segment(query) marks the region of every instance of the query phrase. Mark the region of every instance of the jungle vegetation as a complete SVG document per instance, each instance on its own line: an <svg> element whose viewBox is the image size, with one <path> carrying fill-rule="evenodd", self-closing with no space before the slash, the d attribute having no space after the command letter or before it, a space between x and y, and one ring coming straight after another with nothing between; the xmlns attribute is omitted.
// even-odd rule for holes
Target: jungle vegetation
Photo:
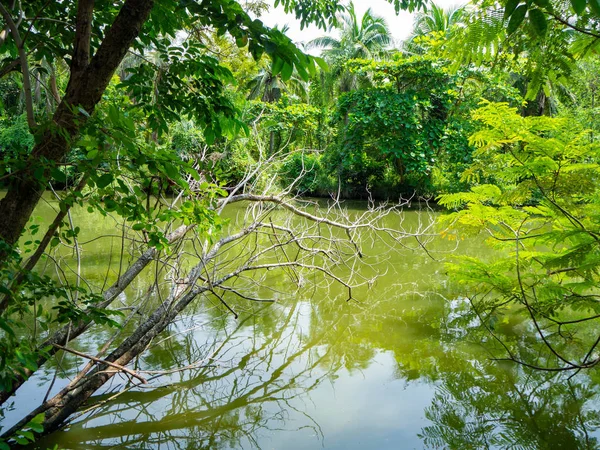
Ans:
<svg viewBox="0 0 600 450"><path fill-rule="evenodd" d="M212 295L224 302L223 293L235 291L227 282L247 271L263 272L273 267L260 258L287 245L298 247L297 260L277 263L279 267L322 272L348 287L350 299L355 280L337 278L330 268L361 256L352 233L366 224L354 222L342 211L313 214L292 199L314 198L383 200L424 199L444 210L441 222L444 239L482 233L506 256L490 262L468 257L449 262L448 274L462 286L481 325L490 335L511 314L521 310L545 345L546 352L533 358L518 339L501 341L500 358L540 371L582 371L600 363L598 346L600 243L600 109L597 96L600 85L600 3L596 0L477 1L448 10L421 0L394 0L395 9L416 12L414 29L407 41L395 43L385 19L368 10L361 18L351 2L277 0L274 5L294 14L303 25L317 24L324 35L301 46L291 41L282 29L265 27L259 16L272 6L263 1L203 0L125 0L0 1L0 190L0 402L5 402L36 370L94 324L117 328L130 319L110 304L151 261L176 256L181 240L190 232L199 249L191 268L162 303L144 306L144 320L128 335L116 337L68 388L46 401L4 434L0 447L28 443L58 428L110 377L122 370L198 296ZM136 236L133 262L103 287L44 275L35 268L58 245L78 248L79 227L70 220L70 209L76 206L120 219L124 229ZM226 245L260 232L271 233L271 242L249 254L235 270L210 278L207 274ZM246 228L227 235L220 213L226 204L245 201L257 206ZM41 227L31 215L45 193L56 195L61 205L49 227ZM267 222L261 214L282 207L307 221L302 229ZM343 231L338 244L330 247L325 235L320 242L320 223ZM403 231L385 230L399 240Z"/></svg>

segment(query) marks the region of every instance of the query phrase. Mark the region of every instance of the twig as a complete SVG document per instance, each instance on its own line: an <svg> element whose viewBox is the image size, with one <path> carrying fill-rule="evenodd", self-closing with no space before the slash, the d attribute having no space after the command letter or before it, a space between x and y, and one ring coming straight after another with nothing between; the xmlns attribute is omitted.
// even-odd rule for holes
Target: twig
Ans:
<svg viewBox="0 0 600 450"><path fill-rule="evenodd" d="M52 344L57 348L62 350L73 354L90 360L98 363L107 365L117 369L126 373L138 379L144 384L148 384L148 381L137 373L125 367L118 364L89 355L83 353L57 344Z"/></svg>

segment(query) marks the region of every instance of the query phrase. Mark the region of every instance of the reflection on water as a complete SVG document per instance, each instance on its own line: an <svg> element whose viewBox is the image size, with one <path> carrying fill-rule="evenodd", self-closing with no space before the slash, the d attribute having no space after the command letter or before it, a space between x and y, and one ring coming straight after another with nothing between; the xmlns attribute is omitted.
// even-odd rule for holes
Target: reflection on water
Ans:
<svg viewBox="0 0 600 450"><path fill-rule="evenodd" d="M590 384L590 380L570 381L568 377L540 372L524 374L498 364L474 365L465 371L446 374L426 412L426 418L432 423L425 426L420 435L427 447L466 449L496 448L549 449L598 449L598 436L595 432L600 424L600 415L598 411L598 389Z"/></svg>
<svg viewBox="0 0 600 450"><path fill-rule="evenodd" d="M256 448L273 449L358 449L439 448L462 449L497 448L598 448L598 430L600 425L598 377L594 371L572 377L543 372L526 372L513 365L491 361L494 345L466 309L467 304L445 279L443 265L422 253L389 248L385 242L372 243L365 253L365 276L380 275L374 285L357 293L357 301L347 302L347 295L337 286L307 283L291 297L282 296L277 304L267 305L231 300L240 315L238 321L209 299L203 299L155 342L135 365L151 380L151 388L128 388L124 379L115 378L108 388L94 397L68 428L47 438L38 448L99 449L103 448L210 449ZM500 330L521 340L525 351L535 352L539 343L518 325L518 319ZM58 366L49 364L46 371L22 389L43 395ZM69 354L60 363L60 378L68 379L82 362ZM107 337L107 330L99 330L78 345L90 353ZM107 248L106 243L86 248L97 271ZM429 244L434 256L441 259L454 244L436 241ZM477 241L464 242L459 250L466 254L486 251ZM281 277L270 280L273 292L286 292L286 280ZM418 221L417 212L406 213L406 223ZM107 261L101 273L114 271ZM126 294L135 299L135 288ZM16 411L21 406L17 396Z"/></svg>

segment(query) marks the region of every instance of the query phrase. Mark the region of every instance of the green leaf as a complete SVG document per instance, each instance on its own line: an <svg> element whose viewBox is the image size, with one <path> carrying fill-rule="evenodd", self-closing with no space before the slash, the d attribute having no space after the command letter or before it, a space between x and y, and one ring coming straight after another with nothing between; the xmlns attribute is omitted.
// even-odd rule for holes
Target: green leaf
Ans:
<svg viewBox="0 0 600 450"><path fill-rule="evenodd" d="M35 439L35 438L34 434L30 431L20 431L20 435L28 440L33 442Z"/></svg>
<svg viewBox="0 0 600 450"><path fill-rule="evenodd" d="M586 5L586 0L571 0L571 5L575 14L580 15L582 14L585 9Z"/></svg>
<svg viewBox="0 0 600 450"><path fill-rule="evenodd" d="M519 27L523 21L527 12L527 5L523 4L524 5L519 5L511 16L507 28L507 32L509 35L515 32Z"/></svg>
<svg viewBox="0 0 600 450"><path fill-rule="evenodd" d="M37 433L41 433L44 431L44 427L40 424L32 422L29 422L28 425L30 429Z"/></svg>
<svg viewBox="0 0 600 450"><path fill-rule="evenodd" d="M6 320L0 317L0 328L4 330L7 334L13 337L15 337L15 334L13 330L7 322Z"/></svg>
<svg viewBox="0 0 600 450"><path fill-rule="evenodd" d="M213 129L209 126L207 126L204 131L204 135L206 142L208 145L212 145L214 143L215 139L215 133Z"/></svg>
<svg viewBox="0 0 600 450"><path fill-rule="evenodd" d="M31 426L31 424L43 424L43 423L45 419L45 414L43 413L41 413L32 418L28 425Z"/></svg>
<svg viewBox="0 0 600 450"><path fill-rule="evenodd" d="M592 11L598 16L600 16L600 0L589 0L589 4Z"/></svg>
<svg viewBox="0 0 600 450"><path fill-rule="evenodd" d="M166 174L171 180L175 180L179 178L180 174L178 168L173 165L173 164L166 162L163 165Z"/></svg>
<svg viewBox="0 0 600 450"><path fill-rule="evenodd" d="M248 37L249 36L245 35L244 36L236 38L236 45L239 47L237 48L241 48L245 47L248 43Z"/></svg>
<svg viewBox="0 0 600 450"><path fill-rule="evenodd" d="M511 16L521 0L508 0L505 7L504 18L504 20L506 20Z"/></svg>
<svg viewBox="0 0 600 450"><path fill-rule="evenodd" d="M281 71L283 66L284 66L285 62L284 60L276 56L274 56L272 62L272 75L274 76L278 75Z"/></svg>
<svg viewBox="0 0 600 450"><path fill-rule="evenodd" d="M58 168L54 168L51 173L52 178L57 181L65 183L67 180L66 174Z"/></svg>
<svg viewBox="0 0 600 450"><path fill-rule="evenodd" d="M300 77L303 81L308 81L309 79L309 75L305 67L297 64L296 67L297 72Z"/></svg>
<svg viewBox="0 0 600 450"><path fill-rule="evenodd" d="M314 57L315 62L316 62L321 69L325 72L327 72L329 71L329 67L325 60L323 58L319 57Z"/></svg>
<svg viewBox="0 0 600 450"><path fill-rule="evenodd" d="M281 77L283 81L287 81L290 79L293 72L293 67L285 61L284 63L281 70Z"/></svg>
<svg viewBox="0 0 600 450"><path fill-rule="evenodd" d="M98 188L102 189L109 185L113 180L113 175L109 173L105 174L101 176L96 180L96 184Z"/></svg>
<svg viewBox="0 0 600 450"><path fill-rule="evenodd" d="M534 29L539 36L544 36L547 30L547 22L545 14L541 10L536 8L529 11L529 18L532 25Z"/></svg>

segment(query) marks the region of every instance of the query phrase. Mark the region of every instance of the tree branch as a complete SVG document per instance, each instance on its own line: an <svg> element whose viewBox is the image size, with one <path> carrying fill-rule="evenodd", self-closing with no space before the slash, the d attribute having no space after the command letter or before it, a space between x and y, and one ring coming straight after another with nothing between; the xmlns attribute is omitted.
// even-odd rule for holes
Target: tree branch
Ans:
<svg viewBox="0 0 600 450"><path fill-rule="evenodd" d="M18 51L23 79L23 87L25 98L27 119L30 130L34 131L36 127L33 105L33 101L27 56L16 23L14 22L10 13L0 1L0 13L4 19L10 31Z"/></svg>
<svg viewBox="0 0 600 450"><path fill-rule="evenodd" d="M115 368L128 374L138 379L144 384L148 384L148 381L143 377L130 369L118 364L89 355L80 352L54 343L54 347L81 357L88 359L97 363L105 364L111 367Z"/></svg>
<svg viewBox="0 0 600 450"><path fill-rule="evenodd" d="M75 37L74 46L71 63L71 77L77 77L88 67L90 60L90 48L92 29L92 23L94 6L95 0L79 0L78 4L77 13Z"/></svg>

